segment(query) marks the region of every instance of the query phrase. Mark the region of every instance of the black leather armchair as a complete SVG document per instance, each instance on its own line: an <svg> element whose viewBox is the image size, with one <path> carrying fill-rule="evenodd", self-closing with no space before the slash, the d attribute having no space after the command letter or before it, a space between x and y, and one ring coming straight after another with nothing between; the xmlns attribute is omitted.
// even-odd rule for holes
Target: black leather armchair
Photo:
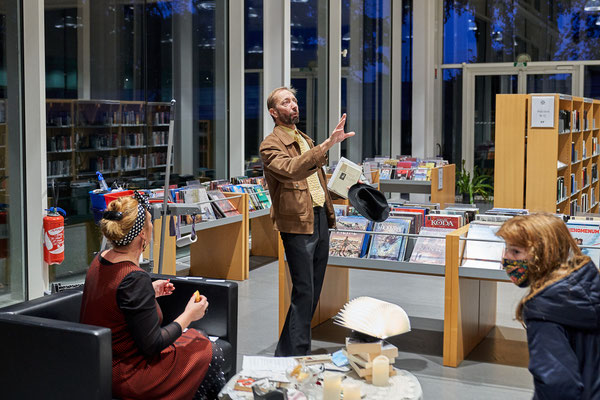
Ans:
<svg viewBox="0 0 600 400"><path fill-rule="evenodd" d="M112 399L112 353L110 329L78 323L83 289L72 289L0 309L0 360L3 365L0 375L0 397L7 399ZM181 313L193 292L197 290L208 298L210 305L204 318L193 323L191 327L202 330L208 335L220 337L217 342L223 348L226 362L224 371L228 379L236 373L238 292L237 283L226 281L217 281L200 278L181 278L153 275L153 279L171 279L176 289L172 295L159 298L165 324L169 323Z"/></svg>

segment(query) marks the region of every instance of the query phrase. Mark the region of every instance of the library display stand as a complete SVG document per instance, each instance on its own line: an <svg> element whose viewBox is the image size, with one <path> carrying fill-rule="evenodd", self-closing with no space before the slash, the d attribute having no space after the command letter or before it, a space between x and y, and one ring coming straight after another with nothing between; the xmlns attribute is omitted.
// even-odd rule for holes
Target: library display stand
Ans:
<svg viewBox="0 0 600 400"><path fill-rule="evenodd" d="M399 179L379 179L379 190L383 192L394 193L415 193L428 194L431 196L430 203L439 203L441 209L445 208L445 204L450 204L455 203L455 164L449 164L441 167L436 167L432 169L430 181L401 180Z"/></svg>
<svg viewBox="0 0 600 400"><path fill-rule="evenodd" d="M348 269L356 269L426 275L444 277L445 284L444 303L443 362L445 366L457 367L474 348L484 339L495 325L496 315L496 290L497 282L509 282L504 270L498 269L463 267L463 256L469 224L452 232L446 236L446 254L445 265L429 264L359 258L330 257L320 300L312 322L312 327L319 325L337 314L349 299L348 282ZM279 332L281 332L289 306L292 285L281 239L279 245Z"/></svg>
<svg viewBox="0 0 600 400"><path fill-rule="evenodd" d="M250 255L272 257L278 257L278 232L274 230L270 214L271 208L249 212L248 218L249 224L249 230L251 237L252 247L251 245Z"/></svg>
<svg viewBox="0 0 600 400"><path fill-rule="evenodd" d="M270 217L270 208L249 212L249 197L248 193L224 192L224 194L238 211L240 215L196 223L195 227L198 240L190 245L190 275L220 279L237 280L244 280L249 278L250 232L252 228L252 254L264 256L277 257L277 234L274 230ZM189 234L192 226L185 226L181 228L181 234Z"/></svg>
<svg viewBox="0 0 600 400"><path fill-rule="evenodd" d="M557 94L500 95L496 99L496 143L494 207L527 208L532 212L541 211L573 215L577 211L598 213L599 188L597 167L600 153L598 144L600 137L600 101L591 99ZM544 100L544 107L550 103L553 107L545 109L538 105ZM550 112L554 113L545 119L541 117Z"/></svg>
<svg viewBox="0 0 600 400"><path fill-rule="evenodd" d="M249 274L248 260L249 256L248 225L248 199L246 194L238 193L223 193L240 213L239 215L204 222L196 223L197 242L190 244L190 276L199 276L220 279L237 280L241 281L247 279ZM191 232L191 226L181 228L182 234Z"/></svg>

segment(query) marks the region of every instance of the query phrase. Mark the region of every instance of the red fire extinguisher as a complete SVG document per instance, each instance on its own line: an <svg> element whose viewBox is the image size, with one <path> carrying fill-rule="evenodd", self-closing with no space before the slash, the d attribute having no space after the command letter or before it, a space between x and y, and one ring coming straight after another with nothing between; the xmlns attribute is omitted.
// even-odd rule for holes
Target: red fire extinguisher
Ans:
<svg viewBox="0 0 600 400"><path fill-rule="evenodd" d="M43 218L44 238L44 261L49 265L62 263L64 259L64 217L67 213L61 208L57 207L53 207L46 210L49 213Z"/></svg>

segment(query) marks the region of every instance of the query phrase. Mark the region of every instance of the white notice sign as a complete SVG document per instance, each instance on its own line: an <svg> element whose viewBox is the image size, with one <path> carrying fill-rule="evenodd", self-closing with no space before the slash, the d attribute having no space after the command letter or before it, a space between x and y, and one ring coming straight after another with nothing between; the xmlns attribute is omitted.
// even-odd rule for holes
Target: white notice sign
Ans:
<svg viewBox="0 0 600 400"><path fill-rule="evenodd" d="M439 167L438 170L438 190L442 190L443 188L443 167Z"/></svg>
<svg viewBox="0 0 600 400"><path fill-rule="evenodd" d="M532 96L531 123L531 128L554 128L554 96Z"/></svg>

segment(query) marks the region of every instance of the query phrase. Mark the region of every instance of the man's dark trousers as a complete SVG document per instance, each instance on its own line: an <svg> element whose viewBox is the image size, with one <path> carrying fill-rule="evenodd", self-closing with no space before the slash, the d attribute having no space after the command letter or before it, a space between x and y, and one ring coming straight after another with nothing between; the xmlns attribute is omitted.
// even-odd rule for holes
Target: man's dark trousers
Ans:
<svg viewBox="0 0 600 400"><path fill-rule="evenodd" d="M280 233L283 243L293 285L292 289L290 306L282 332L274 356L282 356L305 355L310 354L311 348L311 321L319 299L328 260L329 248L329 235L327 218L324 207L314 207L314 230L312 235L306 234Z"/></svg>

